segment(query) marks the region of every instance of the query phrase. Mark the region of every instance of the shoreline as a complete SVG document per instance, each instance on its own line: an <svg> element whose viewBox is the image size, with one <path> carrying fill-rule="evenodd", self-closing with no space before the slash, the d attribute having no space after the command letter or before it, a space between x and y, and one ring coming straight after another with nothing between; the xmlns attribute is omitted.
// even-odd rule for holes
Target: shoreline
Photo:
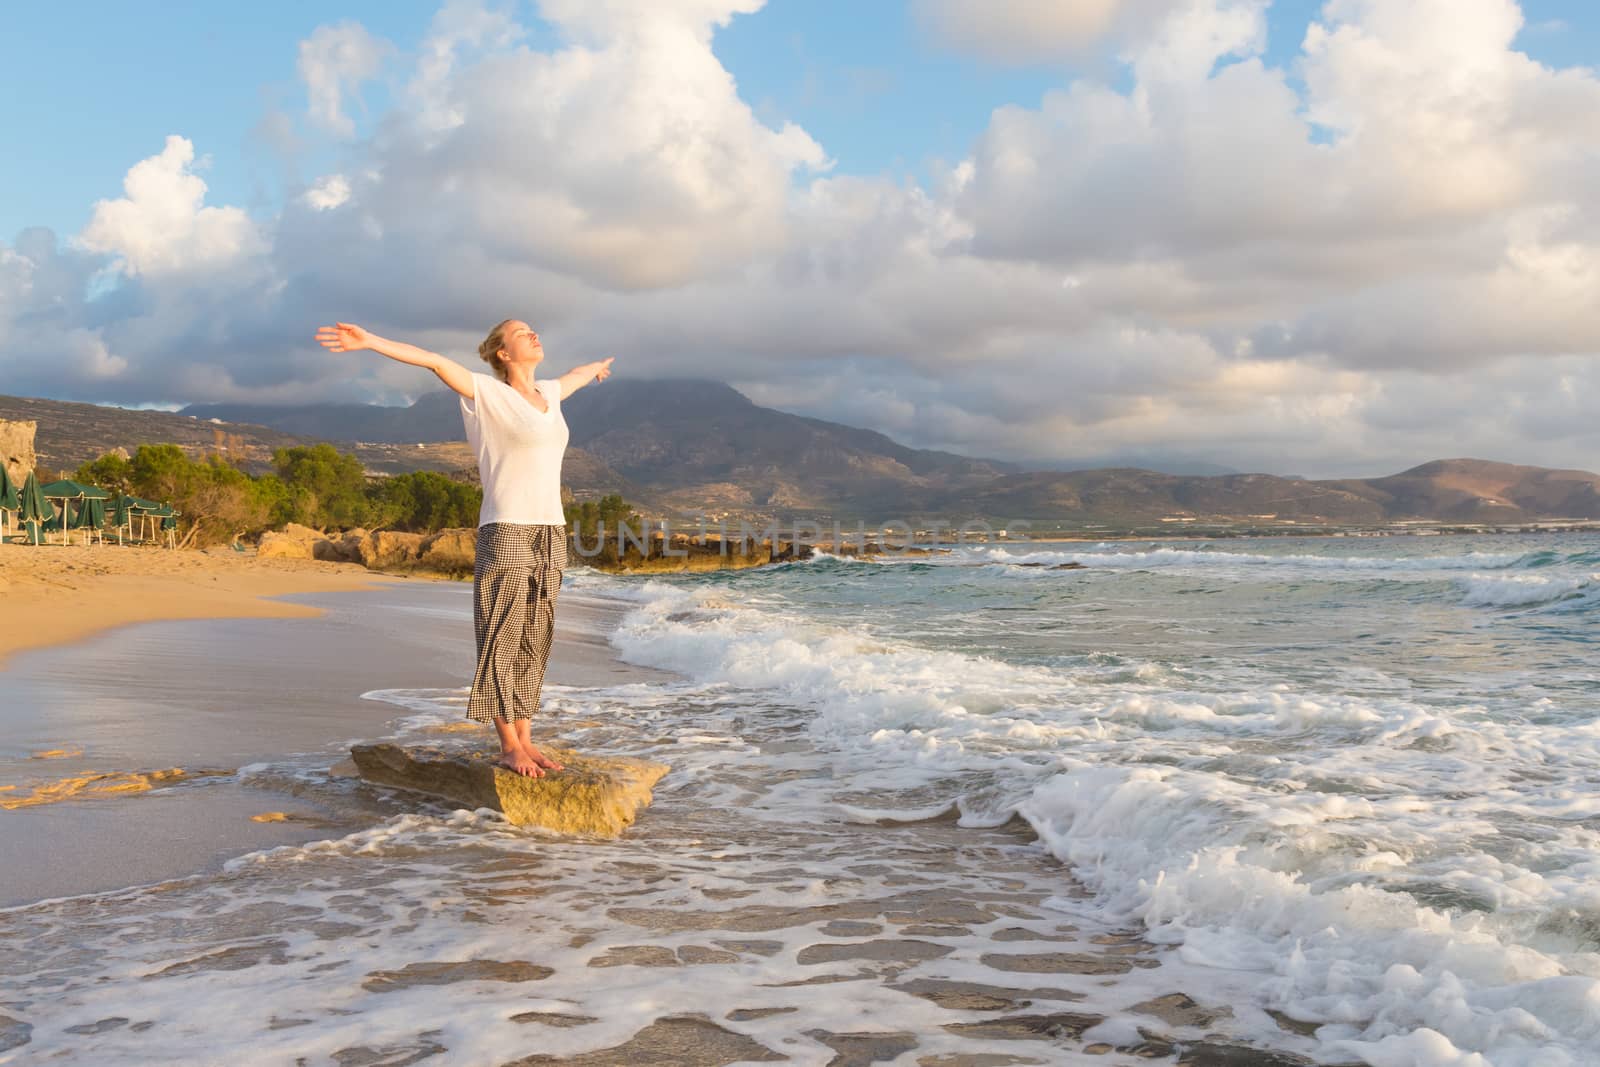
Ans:
<svg viewBox="0 0 1600 1067"><path fill-rule="evenodd" d="M236 618L313 618L323 613L321 608L274 598L298 595L366 590L408 579L367 570L359 565L306 560L264 559L227 550L169 550L103 545L0 546L0 671L5 671L15 654L77 643L121 627L147 622Z"/></svg>
<svg viewBox="0 0 1600 1067"><path fill-rule="evenodd" d="M470 593L457 582L393 582L260 603L297 609L292 613L153 619L105 630L18 657L0 676L12 698L0 711L0 868L12 872L0 894L0 909L23 907L46 900L109 892L201 875L249 852L343 836L381 819L380 809L336 799L317 784L354 742L389 738L410 713L381 695L393 691L451 692L469 685L474 662ZM606 637L623 608L577 591L564 601L547 679L547 694L559 708L563 691L651 680L666 674L621 663Z"/></svg>
<svg viewBox="0 0 1600 1067"><path fill-rule="evenodd" d="M80 764L155 765L181 753L239 768L206 784L7 812L0 867L22 873L0 905L0 924L17 932L14 977L66 967L96 979L35 1000L24 983L13 998L34 1053L78 1063L170 1058L200 1041L219 1054L238 1052L237 1035L197 1026L189 1013L197 973L228 995L250 996L262 1053L288 1061L362 1049L375 1031L402 1041L445 1018L467 1023L429 1045L455 1062L519 1062L531 1053L594 1063L628 1063L663 1038L680 1043L688 1063L762 1059L918 1050L921 1062L1043 1062L1011 1051L1170 1057L1182 1044L1251 1067L1300 1062L1248 1044L1229 1020L1230 995L1140 935L1075 907L1087 896L1040 847L1038 829L1015 817L1002 826L962 826L954 800L937 811L835 808L860 793L832 794L833 760L758 707L635 688L678 676L624 662L607 639L627 606L599 592L564 594L551 661L549 728L599 751L643 751L675 766L648 814L618 843L546 838L406 794L329 780L328 760L350 735L454 733L457 722L403 726L416 712L456 712L455 686L470 669L470 597L461 585L441 581L309 597L323 617L286 627L259 619L153 622L26 658L7 679L20 687L15 722L56 735L87 723L98 730ZM211 714L222 695L250 711L263 738L285 755L263 766L236 718ZM866 1030L832 991L839 982L895 1020L894 1033ZM705 994L680 991L689 972L731 1009L685 1023ZM430 1005L415 1020L393 1016L414 984ZM511 934L518 947L497 953L484 947L484 923ZM649 992L630 1005L606 995L619 979ZM47 697L54 713L42 720L22 712ZM94 704L110 692L136 694L125 706ZM195 920L174 938L172 914Z"/></svg>

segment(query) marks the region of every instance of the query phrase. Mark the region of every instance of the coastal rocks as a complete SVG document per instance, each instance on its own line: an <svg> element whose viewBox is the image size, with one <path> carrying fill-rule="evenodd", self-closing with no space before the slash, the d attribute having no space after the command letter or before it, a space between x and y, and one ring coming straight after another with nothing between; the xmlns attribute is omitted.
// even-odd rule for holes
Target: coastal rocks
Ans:
<svg viewBox="0 0 1600 1067"><path fill-rule="evenodd" d="M368 531L362 528L353 528L338 536L337 540L329 538L330 544L336 555L335 561L357 563L361 563L360 546L368 535ZM328 555L333 559L333 554Z"/></svg>
<svg viewBox="0 0 1600 1067"><path fill-rule="evenodd" d="M469 529L444 529L428 537L421 543L419 563L425 568L444 573L469 573L473 570L475 562L476 531Z"/></svg>
<svg viewBox="0 0 1600 1067"><path fill-rule="evenodd" d="M257 550L258 557L265 558L314 559L321 558L316 553L318 544L329 544L328 539L319 531L294 523L290 523L281 531L269 531L262 534Z"/></svg>
<svg viewBox="0 0 1600 1067"><path fill-rule="evenodd" d="M366 535L358 544L359 561L373 570L411 567L421 557L423 534L389 531L377 531Z"/></svg>
<svg viewBox="0 0 1600 1067"><path fill-rule="evenodd" d="M367 781L439 797L472 809L487 808L501 812L513 824L539 827L553 832L616 837L651 802L653 785L670 769L662 764L622 757L590 757L564 750L546 750L566 768L542 778L523 777L494 764L495 754L487 751L462 752L379 743L354 746L350 751L358 773Z"/></svg>
<svg viewBox="0 0 1600 1067"><path fill-rule="evenodd" d="M35 468L37 463L35 444L37 421L12 421L0 420L0 461L13 481L20 485Z"/></svg>
<svg viewBox="0 0 1600 1067"><path fill-rule="evenodd" d="M360 564L371 570L405 575L418 574L455 578L469 577L474 569L477 531L471 528L446 528L430 534L355 529L330 535L291 522L282 530L262 533L257 556ZM587 566L614 573L638 574L724 570L811 559L815 550L809 543L789 541L724 540L713 536L691 537L680 533L667 539L658 531L651 536L619 543L616 538L576 533L569 544L569 566ZM918 555L928 550L913 548L904 550Z"/></svg>

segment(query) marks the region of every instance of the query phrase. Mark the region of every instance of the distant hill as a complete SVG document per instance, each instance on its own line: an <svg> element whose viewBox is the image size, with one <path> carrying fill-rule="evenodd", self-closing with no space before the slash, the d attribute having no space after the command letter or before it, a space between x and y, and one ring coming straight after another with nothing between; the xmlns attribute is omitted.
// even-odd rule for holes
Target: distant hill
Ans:
<svg viewBox="0 0 1600 1067"><path fill-rule="evenodd" d="M1590 472L1515 465L1474 459L1449 459L1427 463L1392 476L1374 479L1321 483L1336 486L1375 502L1387 514L1417 515L1462 522L1493 522L1516 521L1537 515L1582 518L1600 518L1600 478Z"/></svg>
<svg viewBox="0 0 1600 1067"><path fill-rule="evenodd" d="M1046 518L1072 518L1105 523L1156 522L1164 519L1295 520L1346 524L1380 522L1400 516L1387 513L1382 505L1343 486L1263 474L1212 476L1181 476L1134 469L1112 469L1068 472L1038 472L1000 477L969 492L942 494L934 510L966 510L989 515Z"/></svg>
<svg viewBox="0 0 1600 1067"><path fill-rule="evenodd" d="M428 443L465 440L458 398L448 390L425 394L410 406L394 407L363 404L262 405L228 404L195 404L182 409L179 414L203 420L218 419L228 422L267 426L289 434L326 441L356 441L378 443Z"/></svg>
<svg viewBox="0 0 1600 1067"><path fill-rule="evenodd" d="M1438 460L1384 478L1317 480L1261 474L1173 474L1133 468L1028 471L1012 464L902 446L881 433L763 408L725 384L691 380L613 381L576 393L565 405L572 436L564 467L564 483L581 497L617 491L649 513L727 513L730 518L802 517L808 513L871 521L923 515L957 520L974 516L1133 524L1186 520L1281 521L1328 524L1369 524L1408 519L1510 523L1552 519L1600 520L1600 475L1467 459ZM185 415L0 397L0 419L36 419L41 463L67 470L114 447L169 440L199 454L224 444L249 467L264 468L273 448L325 439L357 452L369 469L390 473L428 468L473 478L455 397L440 391L402 409L333 404L280 408L209 405L185 409L207 419L249 416L273 425L218 424Z"/></svg>
<svg viewBox="0 0 1600 1067"><path fill-rule="evenodd" d="M973 484L1019 468L1012 464L902 446L881 433L759 407L727 384L691 379L645 380L615 380L577 392L563 405L572 436L564 474L578 491L622 492L634 500L656 499L667 508L685 511L825 510L862 501L902 508L953 484ZM320 439L395 442L440 442L464 439L456 397L446 391L424 396L409 407L194 405L183 412L206 418L247 419Z"/></svg>
<svg viewBox="0 0 1600 1067"><path fill-rule="evenodd" d="M195 455L232 447L234 457L248 468L260 468L269 463L273 449L307 443L302 438L260 425L218 425L168 412L137 410L34 398L0 397L0 420L37 420L38 424L36 446L40 466L67 472L118 447L132 451L144 443L170 443L180 445Z"/></svg>
<svg viewBox="0 0 1600 1067"><path fill-rule="evenodd" d="M1589 472L1528 467L1471 459L1434 461L1388 477L1369 479L1313 480L1254 474L1202 477L1119 469L1070 472L1039 472L1002 476L979 488L944 493L934 501L933 510L955 514L959 509L997 516L1079 519L1090 522L1126 523L1180 519L1279 520L1333 524L1365 524L1414 519L1469 523L1510 523L1549 519L1600 519L1600 476Z"/></svg>
<svg viewBox="0 0 1600 1067"><path fill-rule="evenodd" d="M30 420L38 422L36 445L39 466L54 471L68 472L119 447L131 453L143 444L168 443L178 445L194 457L220 453L253 474L269 470L275 449L312 444L330 438L290 433L277 428L234 422L220 423L172 412L137 410L35 398L0 397L0 420ZM418 470L454 471L474 461L464 442L444 441L424 445L366 444L338 441L346 450L354 452L368 469L386 474Z"/></svg>

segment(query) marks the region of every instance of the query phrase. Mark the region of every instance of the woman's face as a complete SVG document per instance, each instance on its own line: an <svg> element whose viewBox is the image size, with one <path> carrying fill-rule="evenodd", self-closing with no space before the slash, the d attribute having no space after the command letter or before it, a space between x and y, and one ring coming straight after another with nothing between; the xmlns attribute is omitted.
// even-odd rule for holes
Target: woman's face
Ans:
<svg viewBox="0 0 1600 1067"><path fill-rule="evenodd" d="M517 320L507 324L503 333L503 358L507 364L520 363L535 365L542 360L544 355L539 336L527 323Z"/></svg>

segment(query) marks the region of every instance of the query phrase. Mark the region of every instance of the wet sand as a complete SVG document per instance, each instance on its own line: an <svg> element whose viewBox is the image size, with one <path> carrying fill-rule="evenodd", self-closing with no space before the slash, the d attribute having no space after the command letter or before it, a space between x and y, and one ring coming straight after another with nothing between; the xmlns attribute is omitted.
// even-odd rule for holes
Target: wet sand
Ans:
<svg viewBox="0 0 1600 1067"><path fill-rule="evenodd" d="M345 756L349 743L384 736L404 710L360 695L381 688L467 686L474 660L469 587L459 583L397 582L353 592L313 594L259 604L303 617L154 622L112 629L77 643L17 654L0 678L0 905L143 884L190 874L251 850L323 837L343 819L295 797L250 784L250 765L298 757L327 766ZM603 635L620 608L565 593L547 681L551 687L602 685L657 674L617 664ZM177 769L185 776L151 792L135 792L137 776ZM62 794L49 803L28 804L42 788ZM280 812L288 818L257 822L253 817Z"/></svg>

